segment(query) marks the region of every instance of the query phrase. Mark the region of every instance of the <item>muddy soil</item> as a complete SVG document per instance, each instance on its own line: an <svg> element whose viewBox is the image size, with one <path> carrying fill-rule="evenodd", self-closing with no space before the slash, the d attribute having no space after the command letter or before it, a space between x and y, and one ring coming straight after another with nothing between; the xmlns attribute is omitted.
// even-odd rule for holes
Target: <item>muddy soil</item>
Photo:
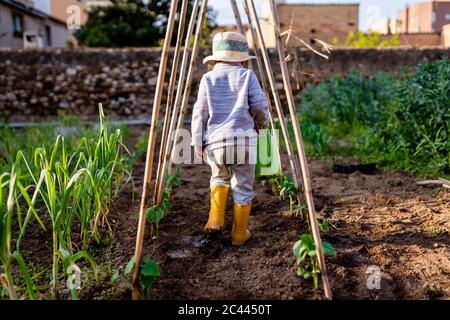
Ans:
<svg viewBox="0 0 450 320"><path fill-rule="evenodd" d="M322 237L336 247L337 255L325 257L335 299L450 299L450 190L416 185L417 178L405 172L377 172L371 175L356 173L350 175L332 173L332 161L311 160L310 165L317 211L330 224L330 231ZM257 183L250 225L253 237L245 247L231 247L230 235L232 202L228 205L226 228L221 237L207 237L201 232L209 211L209 167L205 165L185 165L180 176L182 184L173 197L173 208L160 224L158 239L153 241L148 223L143 256L157 261L162 271L151 293L152 299L323 299L322 291L313 288L312 281L302 279L296 276L295 260L292 254L292 246L305 229L305 224L301 219L290 216L288 202L279 200L270 186ZM144 163L142 158L134 168L137 197L132 201L132 188L124 189L110 215L115 229L112 245L104 255L104 259L112 262L112 267L122 269L133 254ZM113 287L105 279L82 296L86 298L109 299L129 299L131 295L128 282L119 279ZM377 270L379 270L380 286L377 290Z"/></svg>

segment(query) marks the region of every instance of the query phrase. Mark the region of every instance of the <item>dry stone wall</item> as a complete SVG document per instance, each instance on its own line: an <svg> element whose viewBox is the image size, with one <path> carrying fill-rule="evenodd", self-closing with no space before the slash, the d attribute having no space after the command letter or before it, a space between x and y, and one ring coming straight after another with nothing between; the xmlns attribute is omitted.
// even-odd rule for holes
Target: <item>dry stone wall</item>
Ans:
<svg viewBox="0 0 450 320"><path fill-rule="evenodd" d="M58 49L26 50L0 49L0 118L4 118L11 122L22 121L36 121L61 115L78 115L85 119L91 120L97 118L97 105L102 102L108 114L113 114L119 118L136 119L148 118L151 112L161 53L159 48L144 49ZM450 50L437 47L424 48L362 49L340 49L333 52L329 60L325 60L308 51L298 49L297 55L291 54L290 57L298 56L298 64L291 58L290 65L295 89L299 90L306 85L319 82L323 77L347 74L350 70L355 69L369 76L380 70L394 72L400 67L413 68L417 63L433 61L444 56L450 57ZM200 63L208 52L204 49L200 54L194 78L190 108L194 102L199 81L206 68ZM280 93L283 89L281 74L275 53L271 51L271 56ZM171 71L167 69L167 79Z"/></svg>

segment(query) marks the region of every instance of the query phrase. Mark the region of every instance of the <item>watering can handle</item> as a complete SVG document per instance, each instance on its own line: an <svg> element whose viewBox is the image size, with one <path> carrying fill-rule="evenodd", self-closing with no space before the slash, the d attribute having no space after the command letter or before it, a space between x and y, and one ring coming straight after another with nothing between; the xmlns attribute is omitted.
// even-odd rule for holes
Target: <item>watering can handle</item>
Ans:
<svg viewBox="0 0 450 320"><path fill-rule="evenodd" d="M259 135L259 131L260 129L256 121L254 121L254 128L257 134Z"/></svg>

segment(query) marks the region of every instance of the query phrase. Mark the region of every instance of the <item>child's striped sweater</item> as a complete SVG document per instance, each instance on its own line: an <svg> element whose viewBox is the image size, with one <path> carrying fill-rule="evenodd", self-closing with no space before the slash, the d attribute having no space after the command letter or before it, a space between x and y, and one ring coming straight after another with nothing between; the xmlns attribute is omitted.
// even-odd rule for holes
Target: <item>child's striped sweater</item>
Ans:
<svg viewBox="0 0 450 320"><path fill-rule="evenodd" d="M197 101L194 106L192 120L192 146L209 146L210 150L233 144L238 145L243 144L256 145L257 135L255 129L255 120L260 128L268 125L268 103L265 95L254 72L238 64L217 63L213 70L205 74L200 83Z"/></svg>

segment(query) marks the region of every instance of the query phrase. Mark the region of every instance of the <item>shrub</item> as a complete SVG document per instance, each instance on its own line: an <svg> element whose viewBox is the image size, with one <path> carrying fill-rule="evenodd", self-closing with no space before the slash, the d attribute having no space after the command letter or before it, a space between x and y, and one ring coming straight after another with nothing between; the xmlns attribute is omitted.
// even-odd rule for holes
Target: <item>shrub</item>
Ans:
<svg viewBox="0 0 450 320"><path fill-rule="evenodd" d="M398 77L384 73L379 73L368 79L354 71L347 78L337 77L324 80L320 85L309 86L301 96L302 105L299 116L307 143L318 151L316 155L335 154L352 155L365 161L376 161L388 167L404 169L427 175L449 175L450 141L450 62L447 58L428 64L422 64L418 66L414 75L405 75ZM323 146L324 138L329 136L329 148ZM339 145L348 145L348 148L335 148Z"/></svg>

